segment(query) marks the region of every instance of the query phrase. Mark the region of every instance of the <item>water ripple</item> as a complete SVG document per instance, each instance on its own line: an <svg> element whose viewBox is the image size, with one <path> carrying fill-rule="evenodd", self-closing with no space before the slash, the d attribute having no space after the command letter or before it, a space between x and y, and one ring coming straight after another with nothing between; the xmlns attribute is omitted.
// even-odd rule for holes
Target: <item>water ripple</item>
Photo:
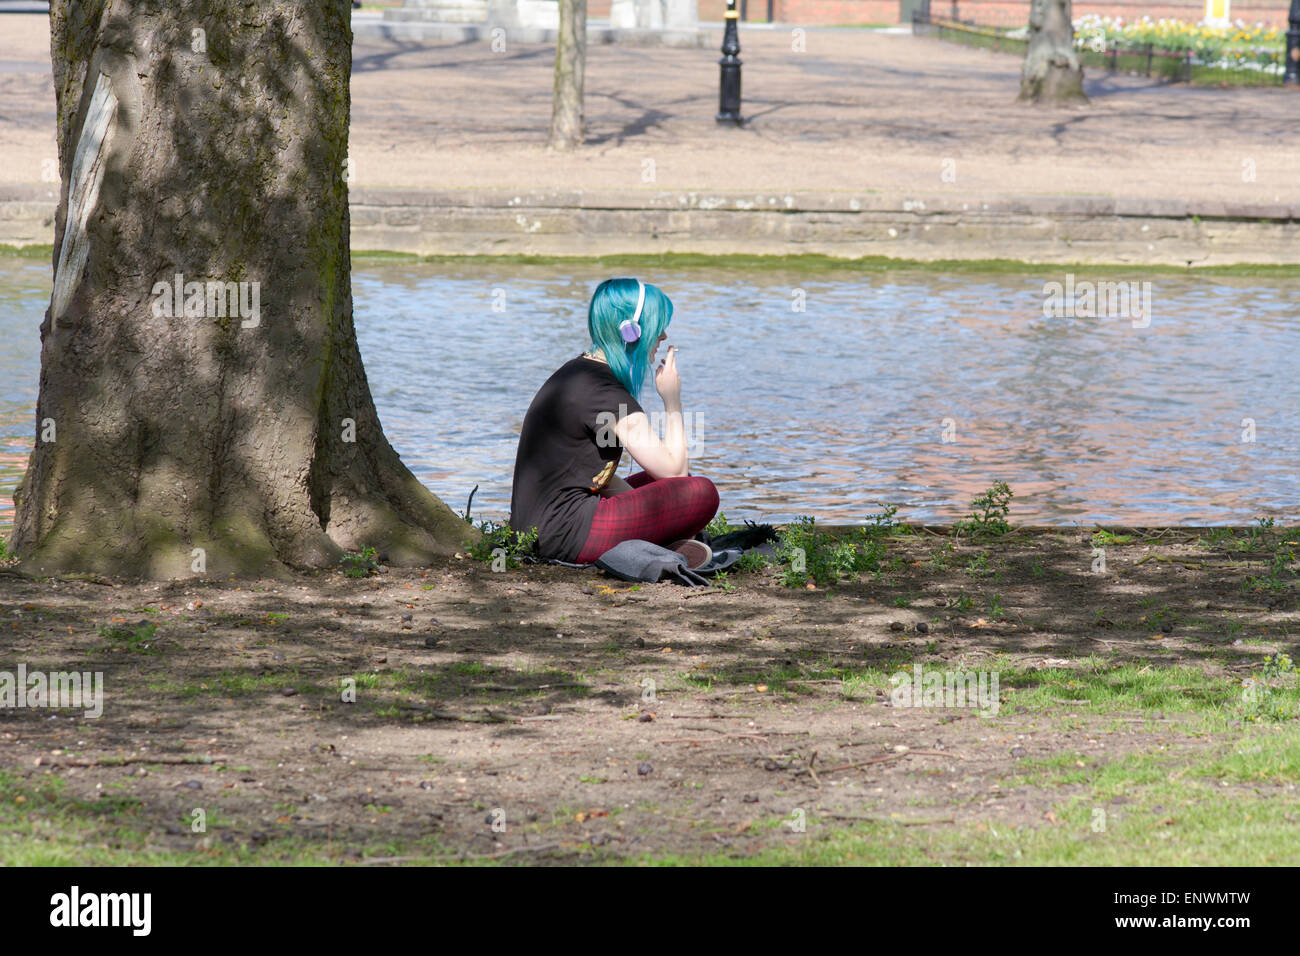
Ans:
<svg viewBox="0 0 1300 956"><path fill-rule="evenodd" d="M889 501L909 520L944 522L965 514L969 500L996 479L1012 483L1018 521L1048 524L1107 522L1134 524L1247 523L1260 513L1293 518L1300 486L1300 397L1295 358L1300 336L1295 280L1155 277L1150 328L1136 329L1124 318L1058 318L1043 316L1043 277L947 275L923 271L863 275L692 268L641 273L669 293L676 310L669 341L682 346L683 401L701 426L702 448L692 470L715 478L728 515L786 520L801 513L836 522L856 522ZM593 267L402 264L359 268L354 274L356 325L369 380L388 436L417 477L458 510L476 483L475 513L504 518L520 422L535 390L556 367L585 347L586 306L592 288L613 272ZM12 523L11 493L32 446L41 318L49 297L48 265L0 258L0 528ZM1257 441L1242 443L1243 419L1254 419ZM649 410L660 406L649 384L642 397Z"/></svg>

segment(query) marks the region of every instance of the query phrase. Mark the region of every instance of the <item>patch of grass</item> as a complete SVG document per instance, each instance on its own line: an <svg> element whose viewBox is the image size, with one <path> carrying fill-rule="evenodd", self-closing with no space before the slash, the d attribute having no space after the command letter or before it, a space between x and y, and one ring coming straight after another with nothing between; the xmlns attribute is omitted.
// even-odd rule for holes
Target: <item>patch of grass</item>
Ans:
<svg viewBox="0 0 1300 956"><path fill-rule="evenodd" d="M453 663L450 668L450 673L469 676L477 676L487 674L490 670L488 666L480 662L474 661L468 661Z"/></svg>
<svg viewBox="0 0 1300 956"><path fill-rule="evenodd" d="M153 641L158 625L152 622L141 622L133 626L117 626L107 625L101 626L98 632L100 636L107 640L112 648L122 648L130 652L152 655L158 654Z"/></svg>
<svg viewBox="0 0 1300 956"><path fill-rule="evenodd" d="M848 674L841 679L840 696L847 700L859 699L875 696L876 683L863 674Z"/></svg>
<svg viewBox="0 0 1300 956"><path fill-rule="evenodd" d="M1117 534L1104 529L1099 529L1092 535L1092 543L1094 547L1103 547L1131 543L1134 539L1134 535L1129 535Z"/></svg>
<svg viewBox="0 0 1300 956"><path fill-rule="evenodd" d="M1002 779L1016 786L1086 786L1097 800L1108 800L1116 796L1128 797L1141 787L1180 781L1226 785L1255 784L1290 786L1300 775L1300 728L1293 727L1244 732L1233 740L1210 747L1199 753L1129 753L1106 759L1071 753L1018 761L1014 774Z"/></svg>
<svg viewBox="0 0 1300 956"><path fill-rule="evenodd" d="M708 691L712 690L714 682L714 675L703 673L689 673L680 675L680 679L685 683L691 686Z"/></svg>
<svg viewBox="0 0 1300 956"><path fill-rule="evenodd" d="M0 255L24 259L50 260L53 253L53 245L43 244L38 244L18 246L10 244L0 244Z"/></svg>
<svg viewBox="0 0 1300 956"><path fill-rule="evenodd" d="M1133 276L1133 265L1118 263L1037 263L1008 259L913 260L880 256L864 256L851 259L816 253L782 255L679 253L618 254L599 256L491 255L424 255L364 250L352 252L353 258L382 256L397 260L462 265L479 263L497 266L520 265L558 265L566 268L579 263L644 271L708 270L713 275L720 269L734 269L750 274L782 269L813 273L842 273L856 276L865 273L882 273L903 269L924 273L989 275L996 274L1057 276L1064 271L1089 272L1102 275ZM1228 276L1283 279L1300 278L1300 264L1246 263L1239 264L1194 266L1144 265L1141 275ZM43 257L49 259L50 247L46 245Z"/></svg>
<svg viewBox="0 0 1300 956"><path fill-rule="evenodd" d="M1201 715L1221 723L1231 719L1244 719L1250 711L1243 701L1243 684L1237 678L1211 675L1195 665L1112 664L1099 657L1080 659L1078 669L1056 668L1029 670L1011 668L999 669L999 684L1005 702L1030 711L1057 711L1060 699L1078 701L1092 714L1140 711L1152 711ZM1299 715L1300 697L1293 686L1281 686L1287 682L1275 679L1269 706L1282 709L1286 720Z"/></svg>
<svg viewBox="0 0 1300 956"><path fill-rule="evenodd" d="M1017 762L1015 775L1002 780L1009 780L1017 785L1039 786L1081 784L1091 781L1097 773L1096 762L1088 756L1075 752L1067 752L1040 758L1023 758Z"/></svg>
<svg viewBox="0 0 1300 956"><path fill-rule="evenodd" d="M706 675L697 673L683 676L684 681L701 687L706 680L710 689L715 684L740 687L763 685L772 693L802 693L811 690L800 686L801 682L841 682L841 696L848 696L847 692L860 697L865 690L888 689L890 676L898 671L907 656L903 654L894 654L875 665L852 665L824 658L802 662L793 660L761 666L739 663L712 670Z"/></svg>
<svg viewBox="0 0 1300 956"><path fill-rule="evenodd" d="M1106 866L1157 865L1271 865L1290 863L1300 852L1300 834L1294 800L1274 788L1292 786L1300 771L1300 734L1293 728L1285 732L1249 733L1226 745L1197 754L1129 754L1106 760L1071 752L1020 762L1008 781L1016 794L1026 787L1060 787L1075 791L1042 811L1004 823L988 819L956 824L939 823L947 814L903 814L847 824L810 813L805 834L782 832L780 839L741 851L641 855L635 862L652 865L1083 865Z"/></svg>
<svg viewBox="0 0 1300 956"><path fill-rule="evenodd" d="M1098 807L1084 798L1056 805L1051 811L1055 822L985 823L907 825L908 814L895 819L846 824L809 815L806 833L795 834L777 830L781 835L752 850L640 855L629 862L644 865L683 866L924 866L942 865L1049 866L1072 865L1105 866L1221 866L1226 859L1237 865L1289 864L1300 851L1300 828L1288 819L1284 802L1248 796L1234 802L1232 812L1224 816L1220 794L1214 787L1187 785L1167 788L1140 806ZM923 811L917 818L937 816ZM1106 829L1093 830L1100 821Z"/></svg>
<svg viewBox="0 0 1300 956"><path fill-rule="evenodd" d="M348 847L311 845L294 834L276 827L265 828L270 839L262 846L250 846L246 834L231 833L222 816L209 809L207 834L190 834L188 814L181 819L189 847L158 848L155 830L156 820L148 818L144 802L129 794L113 794L90 800L71 794L61 779L44 777L31 781L0 771L0 857L10 866L114 866L133 865L176 866L284 863L299 865L325 865L349 861L338 857ZM431 859L448 853L426 838L417 849ZM371 849L371 841L360 841L356 848L364 852ZM201 842L205 836L213 837L205 850ZM237 838L229 842L221 838L226 832Z"/></svg>
<svg viewBox="0 0 1300 956"><path fill-rule="evenodd" d="M1269 735L1244 735L1237 741L1208 756L1195 768L1195 772L1231 784L1251 784L1256 783L1292 785L1300 778L1300 734L1293 726L1284 729L1279 728Z"/></svg>

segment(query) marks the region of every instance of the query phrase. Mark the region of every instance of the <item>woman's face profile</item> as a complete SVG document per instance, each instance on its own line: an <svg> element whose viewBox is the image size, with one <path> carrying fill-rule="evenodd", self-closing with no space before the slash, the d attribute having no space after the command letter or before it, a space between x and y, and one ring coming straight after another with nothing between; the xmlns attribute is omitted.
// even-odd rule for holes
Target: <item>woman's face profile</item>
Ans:
<svg viewBox="0 0 1300 956"><path fill-rule="evenodd" d="M654 346L650 355L650 359L649 364L653 366L659 346L666 338L666 332L663 332L659 337Z"/></svg>

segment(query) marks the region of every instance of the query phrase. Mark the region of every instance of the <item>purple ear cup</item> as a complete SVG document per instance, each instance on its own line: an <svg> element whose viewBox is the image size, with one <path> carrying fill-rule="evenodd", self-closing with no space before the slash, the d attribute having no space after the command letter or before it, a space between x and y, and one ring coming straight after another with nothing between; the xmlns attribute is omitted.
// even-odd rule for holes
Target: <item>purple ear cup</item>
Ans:
<svg viewBox="0 0 1300 956"><path fill-rule="evenodd" d="M645 299L645 287L643 282L638 279L639 294L638 301L633 317L620 323L619 330L624 341L629 345L639 340L641 336L641 329L639 322Z"/></svg>

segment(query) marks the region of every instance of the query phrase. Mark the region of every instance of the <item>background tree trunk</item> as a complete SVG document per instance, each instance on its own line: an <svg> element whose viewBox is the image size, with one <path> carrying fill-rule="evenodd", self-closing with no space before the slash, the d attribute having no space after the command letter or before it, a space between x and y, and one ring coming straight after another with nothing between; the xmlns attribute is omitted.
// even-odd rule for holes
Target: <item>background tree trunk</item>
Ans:
<svg viewBox="0 0 1300 956"><path fill-rule="evenodd" d="M413 564L451 550L474 533L407 470L382 434L356 343L351 296L346 164L350 96L351 40L349 0L167 0L52 0L50 14L62 188L55 240L54 294L41 328L42 352L36 446L16 496L14 548L32 573L72 570L152 577L210 574L283 574L287 568L335 564L342 550L373 546L395 564ZM198 298L198 315L168 317L159 284L174 285L178 273L185 283L243 283L261 311L221 316L221 304Z"/></svg>
<svg viewBox="0 0 1300 956"><path fill-rule="evenodd" d="M585 140L584 90L587 10L586 0L559 0L559 26L555 59L553 105L549 146L555 149L571 149L581 146Z"/></svg>
<svg viewBox="0 0 1300 956"><path fill-rule="evenodd" d="M1032 0L1029 20L1030 36L1023 69L1019 100L1052 105L1089 102L1082 88L1082 65L1073 43L1071 0Z"/></svg>

